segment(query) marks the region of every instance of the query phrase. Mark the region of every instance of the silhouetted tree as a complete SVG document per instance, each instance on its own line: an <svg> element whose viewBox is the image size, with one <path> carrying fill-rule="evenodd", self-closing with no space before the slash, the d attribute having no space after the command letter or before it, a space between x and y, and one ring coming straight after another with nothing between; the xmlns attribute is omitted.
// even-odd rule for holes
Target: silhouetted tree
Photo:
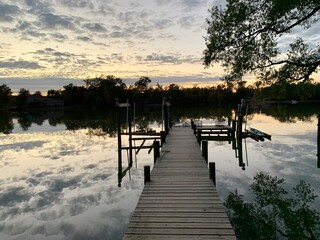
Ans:
<svg viewBox="0 0 320 240"><path fill-rule="evenodd" d="M16 103L17 107L22 108L20 107L25 107L26 104L29 96L30 96L30 94L29 90L22 88L19 91L19 93L16 99Z"/></svg>
<svg viewBox="0 0 320 240"><path fill-rule="evenodd" d="M241 80L246 73L256 73L258 76L267 81L307 81L312 73L316 72L320 64L320 58L319 45L307 45L302 38L296 38L294 42L288 42L286 47L279 48L278 43L281 37L290 34L293 30L301 28L310 28L313 24L319 20L320 5L318 0L301 0L297 1L289 0L273 0L268 1L258 0L254 1L250 0L227 0L226 7L215 6L210 10L211 18L207 20L208 24L206 42L206 48L204 52L204 64L208 66L213 63L222 63L228 74L224 79L228 81ZM285 55L281 50L287 51Z"/></svg>
<svg viewBox="0 0 320 240"><path fill-rule="evenodd" d="M148 86L151 82L151 79L148 77L143 76L142 78L141 76L139 80L135 82L134 86L136 87L139 92L145 92L143 91L147 90Z"/></svg>
<svg viewBox="0 0 320 240"><path fill-rule="evenodd" d="M108 105L114 105L114 99L116 98L125 99L126 95L125 93L126 85L123 81L123 80L112 75L107 75L109 76L102 76L94 78L92 78L84 80L85 84L86 84L86 88L89 92L89 94L92 93L95 95L95 104L103 106ZM93 94L89 96L93 97Z"/></svg>
<svg viewBox="0 0 320 240"><path fill-rule="evenodd" d="M6 84L2 84L1 86L0 84L0 109L7 109L9 107L11 98L12 91L11 90Z"/></svg>
<svg viewBox="0 0 320 240"><path fill-rule="evenodd" d="M75 86L71 83L63 87L62 93L62 97L66 106L84 105L87 103L83 100L85 99L86 89L82 86Z"/></svg>

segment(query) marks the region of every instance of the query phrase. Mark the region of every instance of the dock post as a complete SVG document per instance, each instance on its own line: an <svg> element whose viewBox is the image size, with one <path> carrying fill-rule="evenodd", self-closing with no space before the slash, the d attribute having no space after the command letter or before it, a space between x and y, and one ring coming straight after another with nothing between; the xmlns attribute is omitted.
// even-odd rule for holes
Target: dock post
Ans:
<svg viewBox="0 0 320 240"><path fill-rule="evenodd" d="M132 139L132 130L131 113L131 105L129 105L129 101L128 99L127 102L129 106L128 109L128 119L129 135L129 167L131 167L133 163L133 156Z"/></svg>
<svg viewBox="0 0 320 240"><path fill-rule="evenodd" d="M168 103L166 101L166 99L162 101L164 101L163 107L164 117L164 126L166 134L167 136L169 133L169 127L170 129L169 124L170 126L169 119L169 114Z"/></svg>
<svg viewBox="0 0 320 240"><path fill-rule="evenodd" d="M202 154L206 162L207 164L208 162L208 141L202 141Z"/></svg>
<svg viewBox="0 0 320 240"><path fill-rule="evenodd" d="M155 141L153 142L154 154L154 163L155 163L157 159L160 155L160 145L159 141Z"/></svg>
<svg viewBox="0 0 320 240"><path fill-rule="evenodd" d="M194 135L196 135L197 131L197 127L195 123L193 126Z"/></svg>
<svg viewBox="0 0 320 240"><path fill-rule="evenodd" d="M318 123L317 127L318 125L317 129L318 127L317 142L317 167L320 168L320 112L318 115Z"/></svg>
<svg viewBox="0 0 320 240"><path fill-rule="evenodd" d="M164 131L160 131L161 141L161 145L162 147L165 142L166 138L166 132Z"/></svg>
<svg viewBox="0 0 320 240"><path fill-rule="evenodd" d="M194 129L194 121L195 120L191 119L191 129Z"/></svg>
<svg viewBox="0 0 320 240"><path fill-rule="evenodd" d="M235 137L236 127L236 120L232 120L231 126L232 128L232 137L234 138Z"/></svg>
<svg viewBox="0 0 320 240"><path fill-rule="evenodd" d="M120 114L119 99L115 99L115 104L117 111L117 128L118 146L118 186L121 187L122 175L122 149L121 132L121 123Z"/></svg>
<svg viewBox="0 0 320 240"><path fill-rule="evenodd" d="M237 130L237 134L238 138L242 138L243 134L242 131L243 117L244 116L238 116L238 121Z"/></svg>
<svg viewBox="0 0 320 240"><path fill-rule="evenodd" d="M201 143L201 130L197 130L197 141L200 146Z"/></svg>
<svg viewBox="0 0 320 240"><path fill-rule="evenodd" d="M216 184L216 173L215 166L215 162L210 162L209 165L209 173L210 179L212 179L215 186Z"/></svg>
<svg viewBox="0 0 320 240"><path fill-rule="evenodd" d="M144 168L144 183L149 182L151 181L150 174L150 166L149 165L145 165Z"/></svg>

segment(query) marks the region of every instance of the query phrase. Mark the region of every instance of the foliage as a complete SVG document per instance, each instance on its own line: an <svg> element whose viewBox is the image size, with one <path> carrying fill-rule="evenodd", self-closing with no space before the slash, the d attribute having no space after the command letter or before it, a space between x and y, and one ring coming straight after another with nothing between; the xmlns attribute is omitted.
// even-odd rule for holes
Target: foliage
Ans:
<svg viewBox="0 0 320 240"><path fill-rule="evenodd" d="M10 104L10 99L12 98L10 98L12 93L11 89L5 84L1 84L3 85L0 85L0 110L3 109L7 109Z"/></svg>
<svg viewBox="0 0 320 240"><path fill-rule="evenodd" d="M207 67L214 63L222 63L228 74L224 79L228 81L241 80L246 73L254 73L264 80L270 82L275 81L308 81L312 73L316 72L320 64L320 47L313 44L309 46L300 36L286 46L283 40L280 45L278 41L285 38L287 34L302 32L303 28L308 29L319 19L320 5L320 0L227 0L227 4L225 8L214 6L210 9L211 19L207 19L208 29L207 27L206 48L204 51L204 63Z"/></svg>
<svg viewBox="0 0 320 240"><path fill-rule="evenodd" d="M126 85L123 81L123 80L112 75L107 75L109 76L102 76L94 78L89 78L85 80L84 81L86 85L87 92L86 97L86 102L90 104L90 105L105 106L109 106L114 105L114 100L115 98L119 98L123 99L125 90L126 89Z"/></svg>
<svg viewBox="0 0 320 240"><path fill-rule="evenodd" d="M77 86L70 83L59 90L51 89L47 91L47 97L50 98L63 100L65 106L87 106L95 108L113 108L115 104L115 98L119 98L119 102L126 102L127 100L138 105L148 105L161 104L163 97L170 97L171 102L174 106L199 105L203 104L216 106L229 105L235 105L243 99L251 99L259 101L282 101L286 100L309 101L320 101L320 83L316 84L309 82L290 83L286 82L279 84L273 84L269 86L265 86L261 82L257 82L254 86L246 86L246 81L240 81L235 84L220 84L215 86L200 88L196 86L188 89L173 83L168 86L162 86L158 83L155 87L147 85L152 81L147 77L142 77L136 82L136 86L127 87L122 79L111 76L105 77L99 77L85 80L85 86ZM9 96L9 106L15 98L16 106L20 108L25 107L29 94L29 90L25 89L20 89L19 95L16 97L4 94L5 96ZM29 104L27 107L36 107L38 106ZM6 86L0 86L6 89ZM0 90L0 97L2 96Z"/></svg>
<svg viewBox="0 0 320 240"><path fill-rule="evenodd" d="M319 239L320 235L320 214L310 207L316 198L314 191L308 183L302 181L292 190L295 194L295 198L286 198L287 192L284 188L285 181L281 178L269 176L260 171L254 178L254 182L249 186L256 198L254 203L248 203L244 201L244 196L235 191L235 193L230 193L226 199L225 205L229 210L229 214L237 235L238 239L276 239L280 236L290 239Z"/></svg>
<svg viewBox="0 0 320 240"><path fill-rule="evenodd" d="M151 79L148 77L140 77L140 79L139 80L135 82L134 86L136 87L138 91L143 92L146 90L147 90L148 86L151 82Z"/></svg>
<svg viewBox="0 0 320 240"><path fill-rule="evenodd" d="M21 88L19 91L19 93L16 99L16 103L17 107L21 108L25 106L27 102L28 98L30 95L30 94L29 90L25 89L26 88Z"/></svg>

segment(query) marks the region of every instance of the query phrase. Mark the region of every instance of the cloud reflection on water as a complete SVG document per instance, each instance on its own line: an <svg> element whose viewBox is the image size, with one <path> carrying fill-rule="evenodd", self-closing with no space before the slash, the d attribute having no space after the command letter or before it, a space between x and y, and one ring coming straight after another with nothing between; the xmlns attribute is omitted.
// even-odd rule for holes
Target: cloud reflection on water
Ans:
<svg viewBox="0 0 320 240"><path fill-rule="evenodd" d="M33 131L31 127L27 132L14 130L12 134L0 136L0 239L10 240L21 239L64 239L68 240L79 239L121 239L131 213L134 209L143 186L143 175L142 166L146 163L150 164L152 160L150 156L143 152L139 153L138 167L131 170L132 181L127 174L122 183L123 188L118 188L117 163L117 139L113 138L88 135L88 129L69 131L62 130L59 125L59 131L53 128ZM311 183L319 196L319 171L316 167L316 130L314 118L306 123L297 120L293 123L281 123L262 114L253 116L248 125L272 134L272 141L256 142L247 138L247 143L249 163L245 171L241 169L230 144L223 142L209 142L209 161L215 161L217 168L217 186L222 199L226 197L230 191L234 192L236 188L250 200L253 196L248 193L248 188L255 174L259 171L285 178L288 184L296 185L301 178ZM160 127L153 124L153 128ZM126 160L124 155L124 165Z"/></svg>
<svg viewBox="0 0 320 240"><path fill-rule="evenodd" d="M74 132L63 131L52 133L39 133L35 134L23 133L12 134L7 136L0 147L3 157L0 161L1 170L4 174L0 175L0 239L50 239L118 239L125 230L129 217L135 206L143 186L142 173L139 169L131 169L135 177L131 182L127 178L123 179L126 187L117 188L117 164L116 139L108 138L88 137L83 130Z"/></svg>

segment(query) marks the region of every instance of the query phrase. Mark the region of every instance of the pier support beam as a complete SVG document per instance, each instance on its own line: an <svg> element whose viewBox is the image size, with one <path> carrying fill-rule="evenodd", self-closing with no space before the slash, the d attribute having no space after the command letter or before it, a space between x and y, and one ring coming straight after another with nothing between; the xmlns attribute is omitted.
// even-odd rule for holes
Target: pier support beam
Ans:
<svg viewBox="0 0 320 240"><path fill-rule="evenodd" d="M207 164L208 162L208 141L202 141L202 155L204 158Z"/></svg>
<svg viewBox="0 0 320 240"><path fill-rule="evenodd" d="M144 183L150 182L151 181L150 172L150 166L149 165L145 165L144 168Z"/></svg>
<svg viewBox="0 0 320 240"><path fill-rule="evenodd" d="M161 143L161 145L162 147L165 142L166 140L166 132L164 131L160 131Z"/></svg>
<svg viewBox="0 0 320 240"><path fill-rule="evenodd" d="M215 162L210 162L209 165L209 175L210 179L212 179L215 186L216 184L216 171Z"/></svg>
<svg viewBox="0 0 320 240"><path fill-rule="evenodd" d="M320 112L318 115L318 132L317 143L317 147L318 149L317 154L318 160L317 167L320 168Z"/></svg>
<svg viewBox="0 0 320 240"><path fill-rule="evenodd" d="M153 142L154 154L154 164L159 156L160 158L160 145L159 141L155 141Z"/></svg>
<svg viewBox="0 0 320 240"><path fill-rule="evenodd" d="M201 143L201 130L197 130L197 141L200 146Z"/></svg>
<svg viewBox="0 0 320 240"><path fill-rule="evenodd" d="M198 134L197 133L197 127L195 123L193 126L194 135Z"/></svg>

